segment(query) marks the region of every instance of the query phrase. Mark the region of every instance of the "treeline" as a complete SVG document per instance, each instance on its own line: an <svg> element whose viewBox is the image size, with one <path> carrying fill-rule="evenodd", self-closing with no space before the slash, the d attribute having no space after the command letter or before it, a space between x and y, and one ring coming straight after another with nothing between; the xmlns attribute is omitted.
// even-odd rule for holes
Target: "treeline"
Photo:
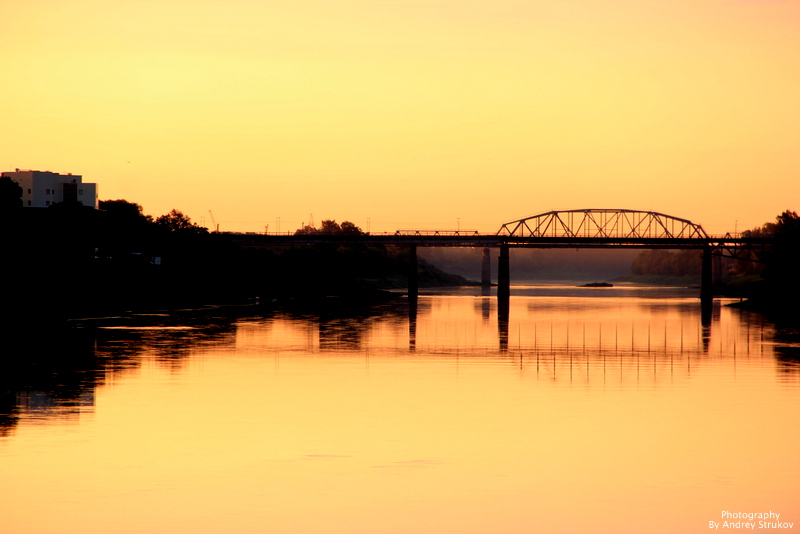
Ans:
<svg viewBox="0 0 800 534"><path fill-rule="evenodd" d="M797 212L787 210L776 217L775 223L770 222L742 234L748 236L768 236L773 238L773 244L766 252L764 259L764 266L761 275L764 281L762 290L755 296L755 300L763 302L768 307L790 310L797 314L797 301L800 297L800 217Z"/></svg>
<svg viewBox="0 0 800 534"><path fill-rule="evenodd" d="M295 231L295 235L343 235L356 236L365 234L360 227L349 221L343 221L340 225L334 220L322 220L321 225L319 228L310 225L306 225Z"/></svg>
<svg viewBox="0 0 800 534"><path fill-rule="evenodd" d="M642 251L634 260L631 265L631 272L635 275L683 276L700 276L702 265L702 253L697 250L684 250L674 251L658 249Z"/></svg>
<svg viewBox="0 0 800 534"><path fill-rule="evenodd" d="M313 296L327 294L331 295L364 297L374 294L376 290L407 288L412 261L408 248L382 245L348 245L320 244L312 247L297 247L288 249L273 259L273 280L263 292L268 295L281 298ZM461 276L445 272L419 257L416 265L419 287L427 287L468 285L474 283ZM344 221L340 224L331 219L322 220L319 227L306 225L295 231L295 235L357 236L366 234L361 228L349 221Z"/></svg>
<svg viewBox="0 0 800 534"><path fill-rule="evenodd" d="M800 297L800 234L800 217L795 211L787 210L777 216L774 222L768 222L760 226L742 232L742 237L765 237L771 239L771 245L760 254L752 253L748 261L723 260L728 267L727 272L734 277L744 278L751 281L757 280L749 292L751 297L756 300L769 301L770 307L774 307L779 303L790 303Z"/></svg>
<svg viewBox="0 0 800 534"><path fill-rule="evenodd" d="M14 286L16 291L3 291L2 310L19 324L29 317L38 320L45 316L53 318L145 308L243 301L257 297L262 299L317 298L332 295L366 298L378 289L407 287L410 265L408 252L403 249L379 246L349 246L321 245L280 249L239 246L235 241L235 235L214 233L196 224L177 209L157 218L144 214L141 205L124 200L105 200L97 210L79 205L55 204L49 208L33 209L7 203L0 210L0 246L4 259L0 271L0 276L8 288ZM419 286L456 285L467 283L464 278L448 275L424 262L419 262ZM325 220L319 228L305 227L297 231L303 233L364 233L355 224Z"/></svg>
<svg viewBox="0 0 800 534"><path fill-rule="evenodd" d="M207 230L194 224L184 215L176 210L157 218L144 215L139 205L125 201L106 201L98 210L75 203L56 203L47 208L26 208L5 202L0 209L0 250L4 259L0 268L0 277L8 287L0 299L2 311L12 324L62 319L71 315L128 309L145 305L194 300L210 292L221 292L218 285L204 283L205 273L197 268L200 264L222 263L223 242L211 241Z"/></svg>

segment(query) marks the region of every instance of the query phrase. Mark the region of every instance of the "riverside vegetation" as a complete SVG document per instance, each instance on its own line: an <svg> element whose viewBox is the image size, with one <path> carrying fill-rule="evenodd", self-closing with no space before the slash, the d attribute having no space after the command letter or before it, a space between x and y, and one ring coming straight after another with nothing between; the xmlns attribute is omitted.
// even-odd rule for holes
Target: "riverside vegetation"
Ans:
<svg viewBox="0 0 800 534"><path fill-rule="evenodd" d="M190 306L213 303L235 303L258 297L262 300L283 299L313 299L334 296L368 299L381 295L378 290L406 288L408 279L409 256L406 250L381 246L316 246L289 248L284 250L248 249L237 246L228 234L210 232L177 210L156 218L144 214L140 205L124 200L100 201L100 210L62 203L43 209L23 209L20 203L5 202L0 210L0 242L5 260L0 268L7 285L12 284L20 290L4 293L2 308L15 324L23 324L31 318L60 320L66 317L146 308ZM419 287L465 285L471 283L463 277L448 274L426 262L419 261ZM304 227L297 232L339 233L364 233L354 223L325 220L320 228Z"/></svg>

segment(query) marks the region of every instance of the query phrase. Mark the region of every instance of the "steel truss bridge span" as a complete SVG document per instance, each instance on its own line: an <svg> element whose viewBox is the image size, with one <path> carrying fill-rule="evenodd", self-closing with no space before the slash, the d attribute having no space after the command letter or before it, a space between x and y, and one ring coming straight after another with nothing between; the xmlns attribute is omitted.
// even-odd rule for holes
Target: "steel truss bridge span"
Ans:
<svg viewBox="0 0 800 534"><path fill-rule="evenodd" d="M673 249L688 248L700 249L711 248L715 254L758 261L769 239L726 236L709 236L700 225L689 220L656 212L624 209L580 209L576 210L551 211L505 223L494 234L482 234L475 230L433 230L405 229L390 233L342 235L314 234L235 234L234 240L244 244L307 245L326 244L408 245L434 247L509 247L550 248L603 248L628 247Z"/></svg>
<svg viewBox="0 0 800 534"><path fill-rule="evenodd" d="M576 239L585 238L596 239L709 239L702 226L688 220L650 211L643 211L620 209L583 209L581 210L551 211L503 224L497 235L513 237L559 238Z"/></svg>

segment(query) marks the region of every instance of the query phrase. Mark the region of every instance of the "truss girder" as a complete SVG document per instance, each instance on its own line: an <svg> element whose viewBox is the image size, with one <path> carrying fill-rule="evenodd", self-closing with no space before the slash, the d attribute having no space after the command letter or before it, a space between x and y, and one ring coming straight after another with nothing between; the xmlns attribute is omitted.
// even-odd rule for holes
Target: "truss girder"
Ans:
<svg viewBox="0 0 800 534"><path fill-rule="evenodd" d="M503 224L496 235L514 237L585 238L634 239L668 239L709 238L702 226L688 220L656 212L618 209L585 209L581 210L551 211Z"/></svg>
<svg viewBox="0 0 800 534"><path fill-rule="evenodd" d="M742 261L747 261L759 263L763 263L766 257L769 245L761 240L757 242L751 243L729 243L721 244L714 248L713 254L726 258Z"/></svg>

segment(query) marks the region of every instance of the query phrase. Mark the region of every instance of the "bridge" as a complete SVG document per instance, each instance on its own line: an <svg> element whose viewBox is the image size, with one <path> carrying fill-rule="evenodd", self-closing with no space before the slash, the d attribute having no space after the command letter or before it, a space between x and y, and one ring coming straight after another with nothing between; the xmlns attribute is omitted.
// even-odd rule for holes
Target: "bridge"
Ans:
<svg viewBox="0 0 800 534"><path fill-rule="evenodd" d="M689 220L651 211L620 209L580 209L578 210L550 211L502 224L498 231L492 234L483 234L473 230L398 230L394 233L332 234L233 234L233 240L241 246L287 246L327 244L334 245L391 245L408 247L411 253L411 268L409 272L409 293L415 295L417 290L416 247L484 247L482 284L489 284L489 248L499 248L497 294L499 299L508 299L510 289L509 248L626 248L696 249L702 251L701 300L708 303L713 297L712 257L723 256L745 261L761 261L765 250L771 242L771 238L733 236L729 234L714 236L707 234L700 225Z"/></svg>

